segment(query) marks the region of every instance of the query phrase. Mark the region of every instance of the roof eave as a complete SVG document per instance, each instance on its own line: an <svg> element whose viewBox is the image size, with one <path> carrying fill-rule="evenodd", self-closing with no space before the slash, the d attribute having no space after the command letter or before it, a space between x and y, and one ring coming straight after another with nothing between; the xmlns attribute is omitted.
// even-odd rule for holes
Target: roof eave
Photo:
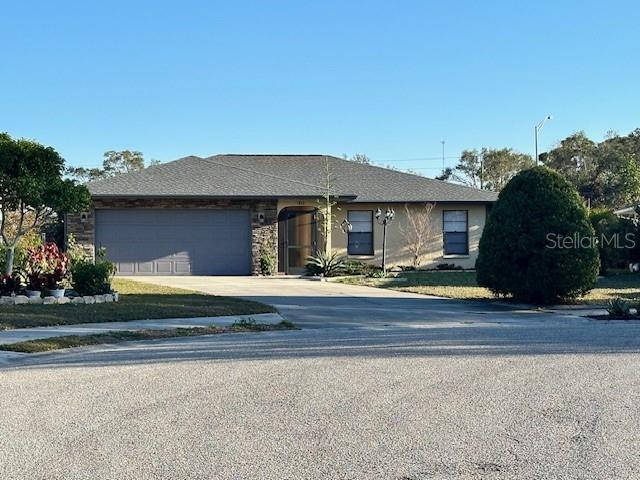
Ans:
<svg viewBox="0 0 640 480"><path fill-rule="evenodd" d="M474 200L443 200L425 199L417 200L413 199L409 200L392 200L368 199L358 199L351 203L377 203L394 204L417 203L424 203L447 204L492 204L496 202L496 200L489 200L485 199L481 200L478 199Z"/></svg>
<svg viewBox="0 0 640 480"><path fill-rule="evenodd" d="M222 199L253 200L267 200L290 199L318 199L324 197L321 195L206 195L184 194L169 195L159 194L91 194L92 199L102 200L125 199L192 199L203 199L207 200ZM331 199L341 201L352 201L356 199L358 195L350 194L345 195L332 195Z"/></svg>

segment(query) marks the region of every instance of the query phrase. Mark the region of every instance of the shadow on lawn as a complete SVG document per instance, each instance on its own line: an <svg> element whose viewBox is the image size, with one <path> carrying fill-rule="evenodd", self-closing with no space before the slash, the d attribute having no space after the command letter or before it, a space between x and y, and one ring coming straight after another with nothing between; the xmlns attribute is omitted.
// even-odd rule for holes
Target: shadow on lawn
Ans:
<svg viewBox="0 0 640 480"><path fill-rule="evenodd" d="M242 299L201 294L172 294L136 293L121 295L121 302L79 305L68 304L62 305L17 305L0 307L0 330L47 326L71 325L85 323L96 323L171 318L180 318L268 313L273 312L273 308L266 305Z"/></svg>

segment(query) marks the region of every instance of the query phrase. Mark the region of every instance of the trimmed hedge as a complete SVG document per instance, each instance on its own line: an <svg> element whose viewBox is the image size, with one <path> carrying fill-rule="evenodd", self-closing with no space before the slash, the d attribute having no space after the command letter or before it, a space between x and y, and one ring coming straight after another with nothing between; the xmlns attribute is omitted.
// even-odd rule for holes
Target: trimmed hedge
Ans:
<svg viewBox="0 0 640 480"><path fill-rule="evenodd" d="M547 304L583 295L595 285L599 268L599 257L593 229L585 208L575 188L556 172L544 167L535 167L517 174L502 190L488 218L479 246L479 255L476 263L478 283L488 288L496 295L511 296L518 300L542 304Z"/></svg>

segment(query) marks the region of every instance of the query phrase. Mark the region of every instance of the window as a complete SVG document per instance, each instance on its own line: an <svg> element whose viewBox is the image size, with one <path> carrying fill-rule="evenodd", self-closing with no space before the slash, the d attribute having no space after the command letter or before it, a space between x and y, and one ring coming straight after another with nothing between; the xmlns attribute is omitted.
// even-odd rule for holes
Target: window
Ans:
<svg viewBox="0 0 640 480"><path fill-rule="evenodd" d="M443 213L443 229L444 251L444 255L468 255L468 211L464 210L445 210Z"/></svg>
<svg viewBox="0 0 640 480"><path fill-rule="evenodd" d="M352 227L348 234L348 255L373 255L373 211L348 211L348 220Z"/></svg>

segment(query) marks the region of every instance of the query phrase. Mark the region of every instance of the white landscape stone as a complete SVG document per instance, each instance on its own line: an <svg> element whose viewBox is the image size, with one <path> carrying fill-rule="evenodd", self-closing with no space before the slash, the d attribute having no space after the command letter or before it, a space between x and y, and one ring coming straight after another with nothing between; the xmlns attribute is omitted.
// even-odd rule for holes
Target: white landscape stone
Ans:
<svg viewBox="0 0 640 480"><path fill-rule="evenodd" d="M0 297L0 304L5 305L13 305L14 303L14 298L10 296L4 296Z"/></svg>
<svg viewBox="0 0 640 480"><path fill-rule="evenodd" d="M43 298L39 297L32 297L30 298L24 295L10 296L0 296L0 305L38 304L43 305L70 304L84 304L107 303L118 301L117 295L111 294L106 294L102 295L77 297L64 297L58 298L51 296L47 296Z"/></svg>

